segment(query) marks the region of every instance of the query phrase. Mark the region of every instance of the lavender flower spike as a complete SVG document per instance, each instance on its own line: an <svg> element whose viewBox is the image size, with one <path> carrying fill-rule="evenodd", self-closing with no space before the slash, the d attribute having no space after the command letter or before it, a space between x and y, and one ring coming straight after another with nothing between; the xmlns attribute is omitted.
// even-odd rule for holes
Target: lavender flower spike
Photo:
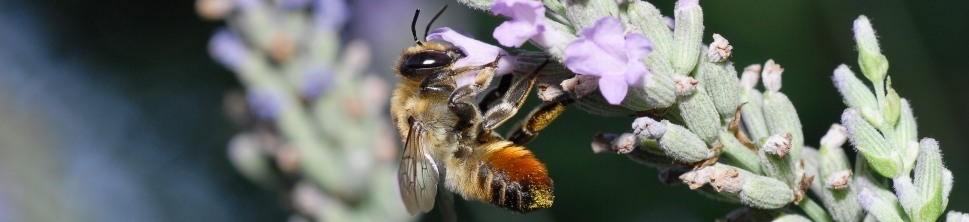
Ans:
<svg viewBox="0 0 969 222"><path fill-rule="evenodd" d="M541 1L521 0L497 0L491 7L491 11L497 15L507 16L511 19L503 23L495 29L493 36L501 45L509 47L519 47L531 38L544 32L546 24L545 17L545 8Z"/></svg>
<svg viewBox="0 0 969 222"><path fill-rule="evenodd" d="M461 34L453 29L446 27L436 29L426 37L426 40L431 41L435 40L448 42L460 49L466 54L466 57L462 58L455 62L454 67L462 67L472 65L483 65L494 61L499 54L503 56L499 61L497 70L495 72L496 75L508 74L514 70L515 58L497 46L491 45Z"/></svg>
<svg viewBox="0 0 969 222"><path fill-rule="evenodd" d="M578 74L599 76L599 90L610 104L619 104L625 97L629 85L648 79L648 71L645 64L642 60L646 55L652 51L652 42L643 35L636 33L624 34L623 28L619 19L612 17L605 17L597 21L592 27L582 30L578 39L566 46L564 63L567 68Z"/></svg>

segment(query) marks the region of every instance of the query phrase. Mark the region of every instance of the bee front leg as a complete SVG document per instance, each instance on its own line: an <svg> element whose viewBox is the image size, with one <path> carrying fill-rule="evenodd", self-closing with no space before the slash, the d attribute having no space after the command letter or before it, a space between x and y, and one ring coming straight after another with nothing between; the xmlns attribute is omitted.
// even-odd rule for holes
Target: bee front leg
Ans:
<svg viewBox="0 0 969 222"><path fill-rule="evenodd" d="M475 123L480 122L480 114L476 106L473 102L474 98L478 91L478 86L475 84L460 87L451 94L448 101L448 107L452 113L456 114L458 121L454 127L455 131L460 132L464 135L474 135L473 132L469 132L472 127Z"/></svg>

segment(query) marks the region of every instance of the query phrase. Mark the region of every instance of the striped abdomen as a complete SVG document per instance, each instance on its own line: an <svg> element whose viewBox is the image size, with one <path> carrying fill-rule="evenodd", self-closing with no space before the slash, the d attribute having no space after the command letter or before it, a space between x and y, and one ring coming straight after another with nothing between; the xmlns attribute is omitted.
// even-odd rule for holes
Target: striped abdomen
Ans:
<svg viewBox="0 0 969 222"><path fill-rule="evenodd" d="M551 207L553 200L553 184L547 173L545 166L534 157L531 152L522 147L507 141L497 141L485 146L475 148L471 156L458 160L457 167L465 169L448 169L448 187L468 198L477 199L488 202L500 207L524 213L539 209ZM462 183L463 186L456 186L451 183Z"/></svg>

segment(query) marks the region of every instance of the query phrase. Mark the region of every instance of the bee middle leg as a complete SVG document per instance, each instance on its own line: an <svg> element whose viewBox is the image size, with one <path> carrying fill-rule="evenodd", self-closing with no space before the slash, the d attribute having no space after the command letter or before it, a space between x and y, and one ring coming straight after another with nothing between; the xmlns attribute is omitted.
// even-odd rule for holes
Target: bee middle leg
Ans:
<svg viewBox="0 0 969 222"><path fill-rule="evenodd" d="M509 87L504 93L503 97L500 102L489 109L485 112L483 121L481 127L484 131L490 132L499 125L512 117L523 104L528 94L534 86L537 80L537 73L549 63L546 61L532 72L524 76Z"/></svg>

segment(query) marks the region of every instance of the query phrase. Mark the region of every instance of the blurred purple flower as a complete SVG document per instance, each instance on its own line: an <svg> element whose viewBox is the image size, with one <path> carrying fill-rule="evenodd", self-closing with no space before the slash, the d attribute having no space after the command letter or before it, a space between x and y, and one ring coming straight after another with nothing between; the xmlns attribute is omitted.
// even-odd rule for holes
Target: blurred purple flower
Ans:
<svg viewBox="0 0 969 222"><path fill-rule="evenodd" d="M317 0L314 5L314 22L316 23L317 27L336 30L341 28L348 20L350 16L349 8L344 0Z"/></svg>
<svg viewBox="0 0 969 222"><path fill-rule="evenodd" d="M280 113L282 105L280 99L275 95L270 92L262 90L254 89L249 89L247 95L247 100L249 104L253 114L258 118L264 120L273 120L277 118Z"/></svg>
<svg viewBox="0 0 969 222"><path fill-rule="evenodd" d="M515 58L500 48L463 35L458 32L447 27L443 27L435 30L426 37L427 41L438 40L448 42L454 45L467 55L455 62L454 67L460 67L476 65L483 65L493 62L499 54L503 55L499 61L496 73L498 75L510 73L514 68Z"/></svg>
<svg viewBox="0 0 969 222"><path fill-rule="evenodd" d="M238 69L248 53L248 50L241 37L231 30L224 28L220 28L215 33L210 40L209 45L209 52L213 58L230 70L236 70Z"/></svg>
<svg viewBox="0 0 969 222"><path fill-rule="evenodd" d="M276 2L277 6L283 9L292 10L301 10L306 8L315 2L315 0L278 0L274 2Z"/></svg>
<svg viewBox="0 0 969 222"><path fill-rule="evenodd" d="M509 47L519 47L525 42L534 36L538 35L545 31L546 22L544 17L545 11L543 3L539 1L523 0L498 0L491 6L491 11L497 15L507 16L511 19L503 23L495 29L493 36L500 44Z"/></svg>
<svg viewBox="0 0 969 222"><path fill-rule="evenodd" d="M566 46L564 63L567 68L576 73L581 74L599 76L599 90L610 104L620 104L625 96L629 85L637 83L649 74L645 63L641 61L652 49L652 42L641 34L635 33L624 34L621 22L615 17L606 17L597 21L592 27L582 30L578 39Z"/></svg>
<svg viewBox="0 0 969 222"><path fill-rule="evenodd" d="M243 11L245 11L258 6L264 2L260 0L233 0L238 10Z"/></svg>
<svg viewBox="0 0 969 222"><path fill-rule="evenodd" d="M324 92L328 90L330 86L334 83L334 74L332 70L323 68L316 68L304 73L303 79L301 87L301 93L303 97L309 99L313 99L320 95Z"/></svg>

